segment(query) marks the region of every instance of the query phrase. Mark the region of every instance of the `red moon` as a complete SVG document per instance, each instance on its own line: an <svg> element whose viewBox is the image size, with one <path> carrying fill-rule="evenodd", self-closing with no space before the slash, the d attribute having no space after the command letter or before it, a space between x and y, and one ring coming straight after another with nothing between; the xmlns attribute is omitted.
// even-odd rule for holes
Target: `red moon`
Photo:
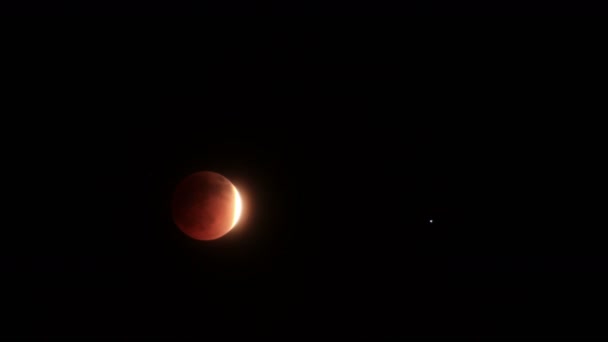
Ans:
<svg viewBox="0 0 608 342"><path fill-rule="evenodd" d="M235 186L226 178L218 173L207 171L200 171L192 174L183 179L177 186L173 196L171 206L173 219L178 228L187 235L197 240L215 240L225 235L235 226L239 218L242 205L240 196Z"/></svg>

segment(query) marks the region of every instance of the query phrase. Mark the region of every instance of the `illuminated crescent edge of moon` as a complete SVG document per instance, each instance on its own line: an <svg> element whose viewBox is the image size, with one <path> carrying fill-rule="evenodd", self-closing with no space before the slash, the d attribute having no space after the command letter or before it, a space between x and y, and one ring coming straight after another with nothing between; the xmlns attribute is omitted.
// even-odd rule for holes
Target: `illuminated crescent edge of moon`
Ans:
<svg viewBox="0 0 608 342"><path fill-rule="evenodd" d="M234 212L233 221L230 229L235 228L233 227L237 224L242 212L242 200L238 190L237 189L234 185L233 186L232 184L235 195L235 208Z"/></svg>

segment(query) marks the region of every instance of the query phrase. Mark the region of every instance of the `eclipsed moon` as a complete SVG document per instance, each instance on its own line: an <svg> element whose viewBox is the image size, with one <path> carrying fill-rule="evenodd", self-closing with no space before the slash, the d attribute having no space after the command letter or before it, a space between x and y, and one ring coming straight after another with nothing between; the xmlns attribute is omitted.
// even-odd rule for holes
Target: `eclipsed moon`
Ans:
<svg viewBox="0 0 608 342"><path fill-rule="evenodd" d="M173 220L180 230L192 238L199 240L213 240L222 237L235 227L239 220L242 210L242 201L238 190L228 179L220 174L209 171L202 171L191 174L184 179L176 186L171 205Z"/></svg>

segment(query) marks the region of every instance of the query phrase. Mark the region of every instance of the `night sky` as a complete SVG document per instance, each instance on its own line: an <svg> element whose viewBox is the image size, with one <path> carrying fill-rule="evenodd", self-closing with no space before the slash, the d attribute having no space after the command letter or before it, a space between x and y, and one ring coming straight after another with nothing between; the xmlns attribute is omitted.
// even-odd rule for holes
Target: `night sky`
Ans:
<svg viewBox="0 0 608 342"><path fill-rule="evenodd" d="M79 1L75 0L46 1L42 0L11 0L2 2L0 13L7 13L11 15L80 15L91 16L102 15L157 16L178 15L182 16L233 15L241 16L256 15L331 15L350 16L373 15L458 16L480 15L487 16L518 16L525 15L542 16L605 15L607 7L601 2L588 0L571 1L563 0L537 0L519 1L496 0L492 1L472 0L455 1L449 0L377 0L373 1L357 0L306 1L302 0L281 1L269 0L257 1L239 0L207 1L185 0L102 0Z"/></svg>
<svg viewBox="0 0 608 342"><path fill-rule="evenodd" d="M4 212L0 257L2 291L0 335L39 336L283 336L554 335L597 335L606 317L602 303L606 265L604 202L600 177L605 175L601 125L580 115L601 112L596 89L574 92L574 83L549 71L522 72L519 68L470 69L452 65L400 68L368 64L278 65L207 65L198 70L175 69L161 73L135 63L130 66L89 68L70 74L44 67L10 85L5 112L10 114L3 125ZM213 242L195 241L182 234L172 222L169 204L173 188L184 176L203 169L221 173L235 184L244 198L244 215L234 231Z"/></svg>

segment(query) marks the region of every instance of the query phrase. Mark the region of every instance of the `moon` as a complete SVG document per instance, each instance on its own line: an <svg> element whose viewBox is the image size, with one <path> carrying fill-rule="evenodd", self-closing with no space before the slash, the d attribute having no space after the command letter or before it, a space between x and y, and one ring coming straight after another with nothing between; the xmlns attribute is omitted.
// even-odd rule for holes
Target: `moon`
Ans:
<svg viewBox="0 0 608 342"><path fill-rule="evenodd" d="M179 229L188 236L197 240L215 240L227 234L238 222L242 209L242 200L237 188L223 175L209 171L202 171L191 174L178 183L172 198L171 207L173 220Z"/></svg>

